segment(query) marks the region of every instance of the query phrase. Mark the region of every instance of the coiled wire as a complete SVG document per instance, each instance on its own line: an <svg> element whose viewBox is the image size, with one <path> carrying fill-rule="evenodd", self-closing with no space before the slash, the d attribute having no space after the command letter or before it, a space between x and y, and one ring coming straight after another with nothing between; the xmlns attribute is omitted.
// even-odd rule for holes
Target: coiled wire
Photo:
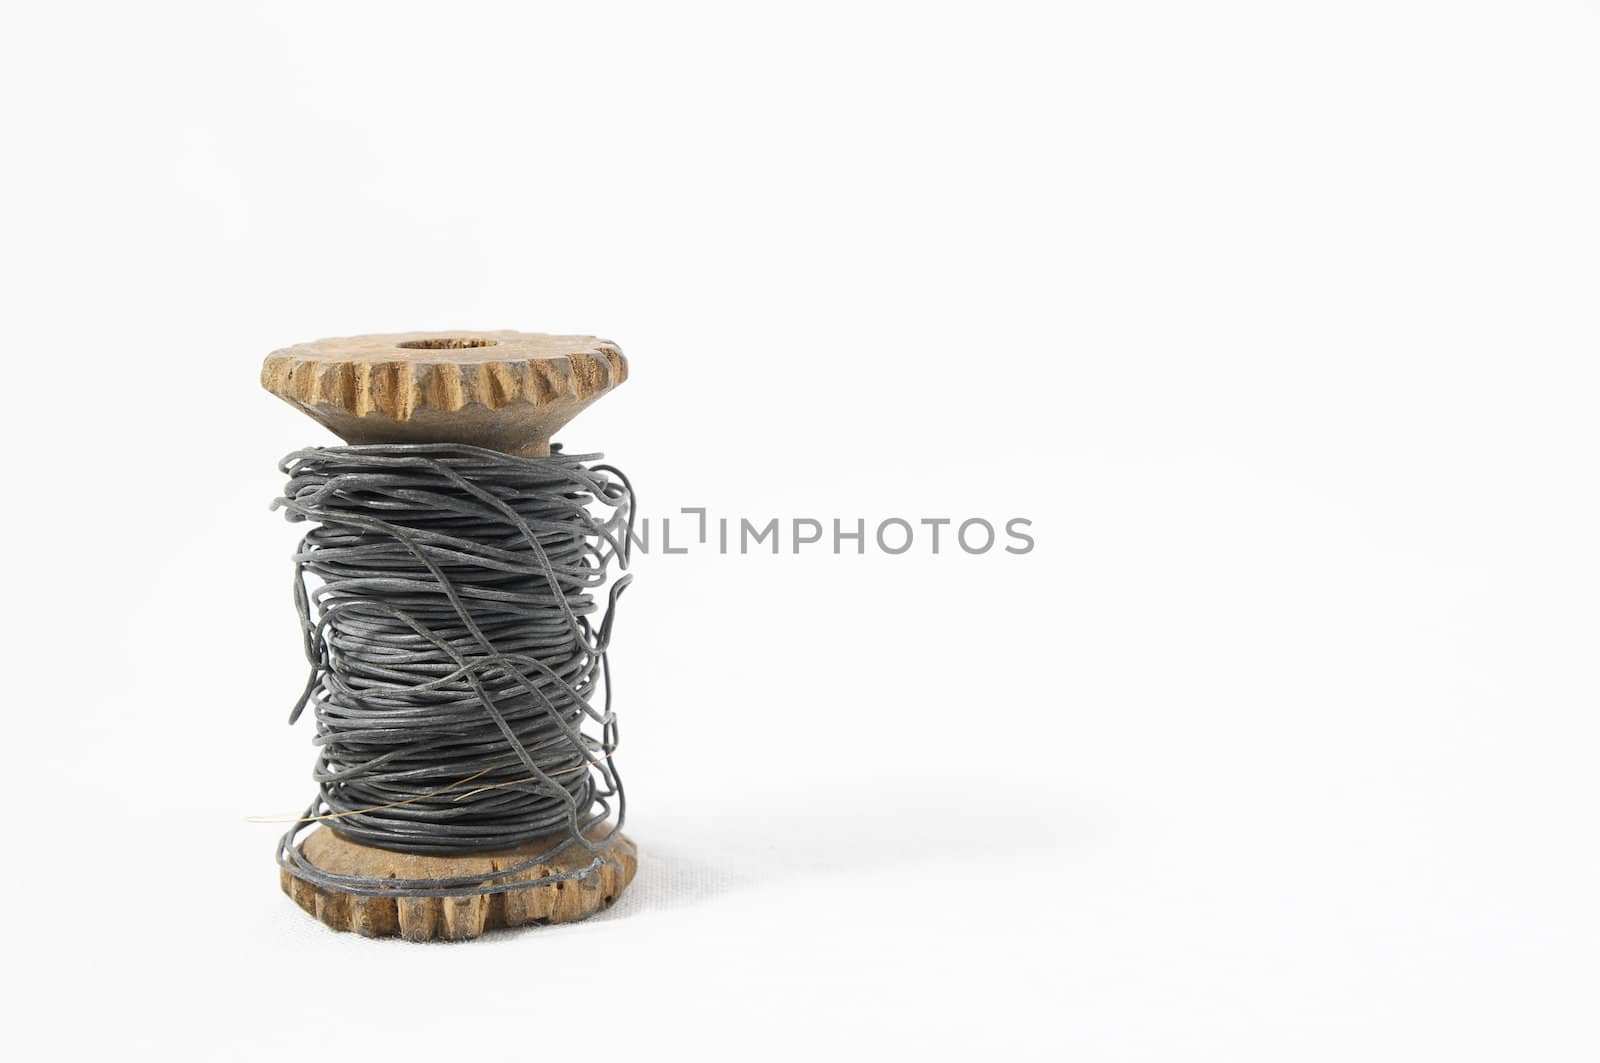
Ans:
<svg viewBox="0 0 1600 1063"><path fill-rule="evenodd" d="M626 797L612 758L618 740L607 657L617 599L632 576L613 581L603 617L593 622L612 559L627 568L634 503L630 484L614 466L589 464L601 455L524 458L455 443L305 448L279 463L289 482L275 504L292 521L313 522L294 557L294 592L312 672L289 722L311 706L317 725L316 800L279 842L278 863L305 881L361 895L455 896L497 892L582 876L600 864L543 879L503 880L547 860L573 841L595 851L623 824ZM299 833L320 822L355 842L402 851L442 855L507 849L551 837L551 849L486 878L378 880L333 874L311 865L295 843ZM598 710L591 701L603 682L606 697ZM610 510L603 520L590 507Z"/></svg>

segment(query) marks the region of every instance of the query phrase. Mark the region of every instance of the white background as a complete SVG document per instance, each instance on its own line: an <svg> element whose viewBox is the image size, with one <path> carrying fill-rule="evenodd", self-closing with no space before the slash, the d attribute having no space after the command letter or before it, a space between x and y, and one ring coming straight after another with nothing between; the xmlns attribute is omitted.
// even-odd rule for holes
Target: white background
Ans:
<svg viewBox="0 0 1600 1063"><path fill-rule="evenodd" d="M1600 238L1600 10L1591 2L880 4L13 4L0 14L6 495L5 1047L23 1057L314 1059L989 1058L1103 1060L1593 1059L1600 1050L1595 666ZM282 453L333 437L257 388L259 359L274 348L331 334L473 327L597 333L623 344L633 377L562 434L570 449L603 449L636 479L646 516L706 505L714 516L1031 518L1032 554L641 556L618 623L614 660L639 878L613 911L584 924L429 947L330 933L279 895L269 816L295 814L310 796L310 728L283 723L305 677L288 593L294 529L268 510Z"/></svg>

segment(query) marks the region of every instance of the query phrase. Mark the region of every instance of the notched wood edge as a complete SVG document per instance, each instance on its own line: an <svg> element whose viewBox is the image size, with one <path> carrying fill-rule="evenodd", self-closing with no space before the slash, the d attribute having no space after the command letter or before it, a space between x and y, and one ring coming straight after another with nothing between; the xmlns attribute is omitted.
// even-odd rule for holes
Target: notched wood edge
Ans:
<svg viewBox="0 0 1600 1063"><path fill-rule="evenodd" d="M623 383L628 377L627 361L619 346L603 340L590 352L493 362L344 361L305 358L287 354L271 354L264 360L259 380L264 389L290 403L308 409L340 409L360 418L375 415L399 422L411 420L420 410L453 413L475 404L494 411L519 404L540 406L563 402L586 403Z"/></svg>
<svg viewBox="0 0 1600 1063"><path fill-rule="evenodd" d="M488 930L579 921L612 906L633 879L637 869L637 849L629 839L619 834L597 853L602 865L584 879L563 881L495 894L437 898L393 898L357 896L313 885L280 868L280 887L297 905L331 929L372 937L401 936L411 941L470 940ZM559 872L559 855L551 865L530 869L526 875L532 879ZM476 873L473 868L459 873ZM468 857L475 862L483 857Z"/></svg>

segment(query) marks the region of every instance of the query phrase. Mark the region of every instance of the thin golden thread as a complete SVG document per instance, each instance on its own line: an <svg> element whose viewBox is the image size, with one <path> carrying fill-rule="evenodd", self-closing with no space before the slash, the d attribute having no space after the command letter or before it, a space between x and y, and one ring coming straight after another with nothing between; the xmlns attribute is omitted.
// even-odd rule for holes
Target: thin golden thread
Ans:
<svg viewBox="0 0 1600 1063"><path fill-rule="evenodd" d="M311 823L395 808L442 795L495 769L491 767L481 770L433 792L418 795L411 798L380 805L311 817L283 818L247 817L247 822L266 823Z"/></svg>

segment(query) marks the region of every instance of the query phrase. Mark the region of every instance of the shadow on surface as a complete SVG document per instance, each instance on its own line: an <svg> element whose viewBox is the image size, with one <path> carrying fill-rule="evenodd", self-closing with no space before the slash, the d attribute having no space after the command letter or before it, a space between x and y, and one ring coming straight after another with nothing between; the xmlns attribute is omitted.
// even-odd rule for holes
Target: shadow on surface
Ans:
<svg viewBox="0 0 1600 1063"><path fill-rule="evenodd" d="M942 780L901 782L898 789L808 796L778 795L734 809L705 806L673 810L672 816L630 816L628 834L640 848L640 867L633 883L616 906L596 919L629 918L650 912L682 909L746 888L818 877L906 870L914 883L918 867L934 878L956 867L964 874L988 870L1006 871L1023 865L1030 855L1063 847L1077 834L1070 816L1044 806L1038 794L992 791L960 800Z"/></svg>

